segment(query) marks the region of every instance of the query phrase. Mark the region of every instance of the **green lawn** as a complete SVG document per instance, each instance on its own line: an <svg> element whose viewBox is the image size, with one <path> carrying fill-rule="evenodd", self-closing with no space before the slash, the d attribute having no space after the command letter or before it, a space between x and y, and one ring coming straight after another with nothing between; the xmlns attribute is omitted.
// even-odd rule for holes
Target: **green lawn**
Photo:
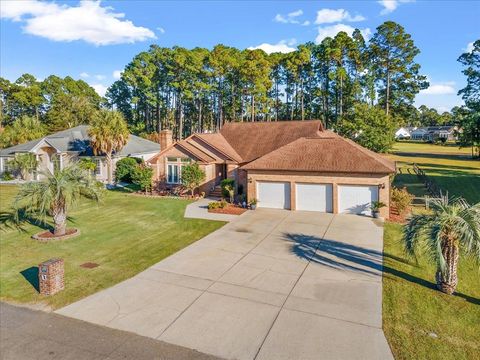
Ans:
<svg viewBox="0 0 480 360"><path fill-rule="evenodd" d="M39 226L27 225L25 234L14 229L0 233L0 299L14 302L29 303L42 303L55 309L115 284L132 276L217 229L225 223L204 220L184 219L183 214L188 201L173 199L158 199L138 197L119 192L109 191L102 204L98 205L84 200L71 215L73 219L71 225L79 228L82 233L79 237L50 243L40 243L30 238L31 235L42 230ZM40 296L35 288L37 276L35 267L41 262L58 256L65 260L66 287L64 291L50 297ZM0 186L0 211L8 210L17 188L13 186ZM86 269L79 266L86 262L94 262L100 264L98 268Z"/></svg>
<svg viewBox="0 0 480 360"><path fill-rule="evenodd" d="M394 181L394 186L407 186L410 192L418 196L425 195L425 190L422 185L418 181L416 176L411 169L412 163L417 163L430 176L435 180L440 187L448 192L450 196L461 196L471 203L475 203L480 201L480 161L471 159L469 155L469 149L460 149L455 146L446 146L423 143L419 143L397 142L392 153L389 157L393 160L397 161L398 166L401 170L401 174L397 175Z"/></svg>
<svg viewBox="0 0 480 360"><path fill-rule="evenodd" d="M470 259L461 259L459 267L459 284L456 295L451 296L445 295L435 289L434 278L435 266L420 259L418 264L404 255L402 243L402 225L387 222L385 226L384 243L383 317L383 328L396 359L479 359L480 343L478 337L480 333L480 280L478 264ZM480 201L480 161L468 159L468 151L460 150L456 147L414 143L397 143L391 158L397 161L404 171L394 179L394 186L406 186L410 192L420 196L425 194L425 189L416 176L407 172L413 162L417 163L451 195L462 196L472 203ZM434 332L438 337L431 337Z"/></svg>
<svg viewBox="0 0 480 360"><path fill-rule="evenodd" d="M401 242L402 226L387 222L385 226L384 245L383 314L383 326L385 333L396 359L443 359L478 359L480 352L480 283L478 266L471 260L461 259L459 267L459 283L456 294L451 296L442 293L435 289L434 281L435 267L424 261L415 262L406 260ZM429 333L434 333L439 337L433 338Z"/></svg>

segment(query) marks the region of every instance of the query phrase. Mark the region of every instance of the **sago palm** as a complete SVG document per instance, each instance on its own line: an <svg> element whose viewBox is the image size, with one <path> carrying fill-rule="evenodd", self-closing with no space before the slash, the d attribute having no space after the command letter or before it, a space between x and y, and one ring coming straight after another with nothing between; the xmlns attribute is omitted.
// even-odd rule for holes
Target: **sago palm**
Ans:
<svg viewBox="0 0 480 360"><path fill-rule="evenodd" d="M413 255L422 254L426 255L437 264L436 280L438 289L444 293L451 294L455 291L458 282L457 269L460 253L471 256L480 262L480 203L469 205L464 199L456 199L451 201L446 197L431 202L433 213L414 215L410 220L404 231L405 248L408 254Z"/></svg>
<svg viewBox="0 0 480 360"><path fill-rule="evenodd" d="M124 119L122 114L119 111L99 110L93 118L89 128L89 135L91 139L91 145L95 154L98 155L105 154L107 165L107 175L108 183L111 184L113 176L112 165L112 154L121 150L127 142L129 138L129 133L126 121Z"/></svg>
<svg viewBox="0 0 480 360"><path fill-rule="evenodd" d="M54 224L54 235L61 236L65 234L66 228L67 213L74 204L82 197L99 201L103 193L103 186L97 182L92 180L85 171L79 168L75 164L50 174L50 172L44 173L45 177L42 181L26 183L22 185L14 201L14 208L17 214L22 214L33 215L40 218L44 223L47 216L52 216Z"/></svg>

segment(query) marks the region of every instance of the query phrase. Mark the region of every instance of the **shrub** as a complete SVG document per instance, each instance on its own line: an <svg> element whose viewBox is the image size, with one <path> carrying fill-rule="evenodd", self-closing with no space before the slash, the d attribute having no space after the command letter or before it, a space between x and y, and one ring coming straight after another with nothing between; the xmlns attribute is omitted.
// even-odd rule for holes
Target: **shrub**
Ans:
<svg viewBox="0 0 480 360"><path fill-rule="evenodd" d="M91 176L96 169L96 163L90 158L81 158L78 162L78 167L83 170L87 171L87 173Z"/></svg>
<svg viewBox="0 0 480 360"><path fill-rule="evenodd" d="M377 212L382 208L386 206L386 204L382 202L378 201L372 201L371 206L370 206L372 211L375 212Z"/></svg>
<svg viewBox="0 0 480 360"><path fill-rule="evenodd" d="M139 164L141 165L137 165L132 175L132 182L137 185L143 190L146 192L151 191L152 187L152 183L153 169L150 167L143 164Z"/></svg>
<svg viewBox="0 0 480 360"><path fill-rule="evenodd" d="M182 183L187 189L191 191L191 195L194 196L194 190L199 187L202 181L204 181L206 176L204 171L201 169L197 163L193 163L182 167Z"/></svg>
<svg viewBox="0 0 480 360"><path fill-rule="evenodd" d="M228 191L227 188L229 186L235 189L235 180L233 179L225 179L220 182L221 187L222 191L222 196L226 198L230 196Z"/></svg>
<svg viewBox="0 0 480 360"><path fill-rule="evenodd" d="M11 172L7 171L5 171L2 175L1 179L4 181L10 181L15 179L15 178Z"/></svg>
<svg viewBox="0 0 480 360"><path fill-rule="evenodd" d="M216 209L219 207L219 202L215 201L214 202L210 202L208 205L208 208L209 210Z"/></svg>
<svg viewBox="0 0 480 360"><path fill-rule="evenodd" d="M133 179L133 175L138 165L143 163L143 159L132 157L121 158L116 164L115 177L116 182L125 182L132 183Z"/></svg>
<svg viewBox="0 0 480 360"><path fill-rule="evenodd" d="M208 208L209 210L216 209L220 208L221 209L225 208L228 204L225 200L220 200L222 201L217 201L211 202L208 204Z"/></svg>
<svg viewBox="0 0 480 360"><path fill-rule="evenodd" d="M400 215L404 213L407 210L410 205L412 201L414 196L412 194L408 193L407 189L405 187L401 189L400 189L393 187L391 191L391 199L392 203L395 207Z"/></svg>
<svg viewBox="0 0 480 360"><path fill-rule="evenodd" d="M229 202L233 204L234 202L234 189L231 185L227 185L225 188L225 190L228 194L229 198Z"/></svg>
<svg viewBox="0 0 480 360"><path fill-rule="evenodd" d="M21 154L16 155L14 159L9 162L9 166L20 172L20 174L23 180L28 180L31 173L33 171L37 168L38 164L38 160L37 160L35 155L31 153L27 153Z"/></svg>

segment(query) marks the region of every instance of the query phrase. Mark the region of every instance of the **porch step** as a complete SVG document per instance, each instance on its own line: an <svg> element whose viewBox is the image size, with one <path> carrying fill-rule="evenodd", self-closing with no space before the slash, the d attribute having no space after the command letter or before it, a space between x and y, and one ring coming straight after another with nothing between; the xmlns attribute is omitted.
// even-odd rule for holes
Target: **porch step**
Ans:
<svg viewBox="0 0 480 360"><path fill-rule="evenodd" d="M215 188L209 192L209 196L214 197L222 198L222 190L220 186L215 186Z"/></svg>

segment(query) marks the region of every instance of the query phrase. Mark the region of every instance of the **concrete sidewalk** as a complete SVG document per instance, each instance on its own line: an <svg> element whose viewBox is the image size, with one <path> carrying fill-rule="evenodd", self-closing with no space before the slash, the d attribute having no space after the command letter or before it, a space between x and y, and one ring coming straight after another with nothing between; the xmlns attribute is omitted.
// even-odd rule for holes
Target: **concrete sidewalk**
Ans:
<svg viewBox="0 0 480 360"><path fill-rule="evenodd" d="M42 312L0 303L0 359L24 360L61 359L75 359L104 360L125 359L148 360L154 359L171 360L183 359L188 360L220 360L219 358L189 349L129 333L95 325L55 314Z"/></svg>
<svg viewBox="0 0 480 360"><path fill-rule="evenodd" d="M383 226L370 218L350 215L338 215L309 212L260 209L244 214L215 232L176 253L130 279L59 310L59 313L114 328L133 332L224 358L245 360L318 359L393 359L392 355L382 330L382 296Z"/></svg>

